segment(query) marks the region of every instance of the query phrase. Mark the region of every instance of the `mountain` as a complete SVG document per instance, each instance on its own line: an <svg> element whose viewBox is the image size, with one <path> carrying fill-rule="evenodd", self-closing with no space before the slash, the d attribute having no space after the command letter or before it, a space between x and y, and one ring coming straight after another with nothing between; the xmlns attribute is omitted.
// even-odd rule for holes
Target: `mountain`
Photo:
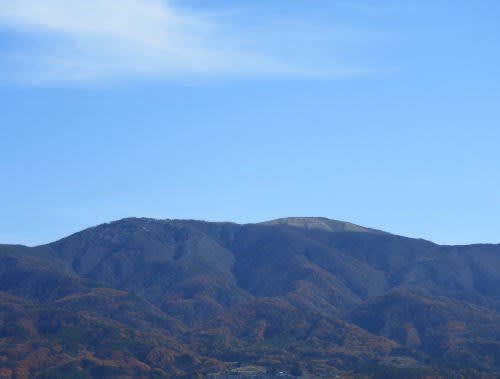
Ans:
<svg viewBox="0 0 500 379"><path fill-rule="evenodd" d="M293 217L254 224L217 223L192 220L159 220L143 218L128 218L87 229L50 244L34 247L0 245L0 377L140 377L191 378L232 371L241 366L251 366L270 373L281 371L313 377L394 377L417 378L431 377L500 378L500 245L441 246L425 240L408 238L348 223L324 218Z"/></svg>

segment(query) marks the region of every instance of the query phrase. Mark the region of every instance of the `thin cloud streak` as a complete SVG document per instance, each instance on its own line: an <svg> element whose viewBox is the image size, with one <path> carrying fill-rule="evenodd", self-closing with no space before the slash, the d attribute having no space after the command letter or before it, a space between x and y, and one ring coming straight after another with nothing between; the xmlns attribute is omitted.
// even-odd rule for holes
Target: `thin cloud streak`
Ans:
<svg viewBox="0 0 500 379"><path fill-rule="evenodd" d="M170 78L186 75L285 76L317 76L344 77L363 71L347 67L331 68L326 71L317 68L305 67L284 56L261 53L255 47L247 48L241 46L245 37L238 40L238 33L234 33L230 26L217 22L216 17L176 9L166 0L62 0L4 0L0 12L0 27L28 36L28 45L21 49L4 52L0 62L3 72L16 79L31 83L64 82L70 81L83 82L127 78L131 77ZM258 41L266 36L253 36Z"/></svg>

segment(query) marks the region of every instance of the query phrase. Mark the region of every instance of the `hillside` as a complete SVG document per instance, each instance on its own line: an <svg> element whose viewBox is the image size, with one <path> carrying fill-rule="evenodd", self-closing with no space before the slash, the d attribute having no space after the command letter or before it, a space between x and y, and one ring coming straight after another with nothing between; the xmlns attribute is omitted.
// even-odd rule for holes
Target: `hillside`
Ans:
<svg viewBox="0 0 500 379"><path fill-rule="evenodd" d="M142 218L129 218L87 229L50 244L31 248L22 246L0 245L0 378L43 377L195 377L224 372L237 366L255 365L269 372L286 371L324 377L334 376L383 377L498 377L500 370L500 245L442 246L424 240L407 238L349 223L321 218L299 218L295 217L254 224L214 223L191 220L158 220Z"/></svg>

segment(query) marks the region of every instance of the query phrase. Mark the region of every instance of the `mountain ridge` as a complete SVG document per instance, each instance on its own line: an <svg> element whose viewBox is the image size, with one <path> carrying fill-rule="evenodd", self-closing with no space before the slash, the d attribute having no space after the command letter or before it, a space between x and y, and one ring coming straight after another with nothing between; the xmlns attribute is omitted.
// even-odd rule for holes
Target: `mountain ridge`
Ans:
<svg viewBox="0 0 500 379"><path fill-rule="evenodd" d="M129 222L157 223L172 224L184 224L189 223L219 225L246 226L252 225L275 226L286 226L309 229L318 229L333 232L361 232L387 234L392 233L372 228L366 227L346 221L338 220L320 216L290 216L257 222L241 223L230 221L217 221L193 219L160 218L144 217L126 217L88 227L70 234L68 236L62 237L54 241L32 246L12 244L3 244L5 245L30 247L37 248L46 246L75 235L98 228L120 223Z"/></svg>
<svg viewBox="0 0 500 379"><path fill-rule="evenodd" d="M0 245L11 246L20 246L24 247L37 248L49 245L58 241L83 232L112 224L130 221L134 221L167 223L185 223L194 222L192 223L223 225L244 226L253 225L286 226L309 229L318 229L333 232L361 232L381 234L389 234L394 236L417 240L425 241L443 247L461 247L484 246L500 246L500 243L490 242L478 242L466 244L460 244L438 243L424 238L407 236L369 227L364 226L346 221L339 220L321 216L298 216L282 217L264 221L241 223L230 221L219 221L196 219L158 218L148 217L134 217L130 216L88 227L65 236L50 242L37 245L30 245L6 243ZM323 223L335 225L332 227L322 226ZM337 224L339 229L336 228Z"/></svg>

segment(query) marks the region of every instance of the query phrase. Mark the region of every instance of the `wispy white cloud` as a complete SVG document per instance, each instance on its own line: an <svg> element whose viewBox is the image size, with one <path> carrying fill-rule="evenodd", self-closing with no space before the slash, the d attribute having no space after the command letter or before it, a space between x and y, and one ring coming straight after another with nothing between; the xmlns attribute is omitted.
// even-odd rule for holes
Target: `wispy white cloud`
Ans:
<svg viewBox="0 0 500 379"><path fill-rule="evenodd" d="M239 39L234 30L214 17L174 7L168 0L3 0L0 9L0 27L21 34L30 41L21 48L7 49L0 58L3 71L12 77L32 82L75 81L87 81L128 77L173 77L188 74L215 75L219 74L242 75L318 75L320 70L304 67L278 54L263 53L254 42L252 47L244 47L243 41L249 36ZM344 68L330 71L330 75L348 75L351 70ZM266 36L254 36L257 40Z"/></svg>

